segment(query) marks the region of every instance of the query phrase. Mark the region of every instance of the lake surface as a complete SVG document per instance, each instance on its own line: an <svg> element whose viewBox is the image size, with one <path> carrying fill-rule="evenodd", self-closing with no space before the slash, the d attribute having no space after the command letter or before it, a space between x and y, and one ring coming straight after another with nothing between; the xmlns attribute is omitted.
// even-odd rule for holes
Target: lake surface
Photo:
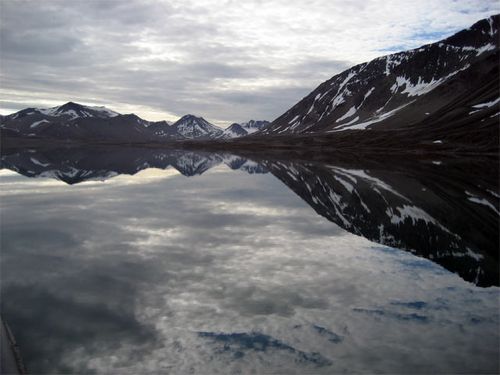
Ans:
<svg viewBox="0 0 500 375"><path fill-rule="evenodd" d="M498 168L496 161L443 159L417 161L351 157L331 158L320 162L262 155L251 158L224 153L122 148L12 150L2 155L1 186L1 287L2 315L15 335L30 373L145 373L149 372L200 373L492 373L499 372L499 287L498 234L499 220Z"/></svg>

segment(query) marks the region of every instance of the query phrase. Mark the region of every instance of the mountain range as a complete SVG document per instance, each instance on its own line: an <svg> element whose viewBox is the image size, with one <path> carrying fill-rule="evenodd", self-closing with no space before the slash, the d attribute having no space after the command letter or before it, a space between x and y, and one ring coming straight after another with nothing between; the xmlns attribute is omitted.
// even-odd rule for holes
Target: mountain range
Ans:
<svg viewBox="0 0 500 375"><path fill-rule="evenodd" d="M174 123L163 121L152 122L143 119L134 114L120 114L105 107L88 106L72 102L63 105L45 109L33 108L27 108L13 114L1 117L0 129L7 135L22 136L32 138L47 138L69 140L107 141L134 142L173 140L213 139L221 138L226 139L251 134L259 130L270 122L253 120L240 124L234 123L225 130L212 124L203 118L189 114L182 117Z"/></svg>
<svg viewBox="0 0 500 375"><path fill-rule="evenodd" d="M340 148L390 150L416 150L435 152L457 151L495 153L499 151L500 78L499 63L499 33L500 15L493 15L443 40L414 49L385 56L352 67L324 82L282 115L270 123L266 121L251 121L240 124L235 123L223 130L200 117L186 115L172 125L165 121L149 122L133 114L122 115L103 107L90 107L70 102L58 107L46 109L29 108L0 118L1 138L57 139L94 142L145 143L185 142L189 144L217 147L270 147L323 149L327 147Z"/></svg>

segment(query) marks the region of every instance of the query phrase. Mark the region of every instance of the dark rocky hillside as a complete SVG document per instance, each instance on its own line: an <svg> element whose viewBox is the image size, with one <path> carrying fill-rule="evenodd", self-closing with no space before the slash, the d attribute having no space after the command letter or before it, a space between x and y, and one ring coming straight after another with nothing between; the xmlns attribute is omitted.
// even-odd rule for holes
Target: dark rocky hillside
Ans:
<svg viewBox="0 0 500 375"><path fill-rule="evenodd" d="M481 122L494 116L494 122L498 121L499 103L499 28L500 16L496 15L478 22L471 27L441 41L412 50L381 57L353 67L333 77L319 86L284 114L275 120L259 134L264 135L289 135L323 133L336 133L349 130L372 129L405 129L414 126L435 128L452 121L459 121L482 126ZM448 129L443 128L441 133L445 135Z"/></svg>

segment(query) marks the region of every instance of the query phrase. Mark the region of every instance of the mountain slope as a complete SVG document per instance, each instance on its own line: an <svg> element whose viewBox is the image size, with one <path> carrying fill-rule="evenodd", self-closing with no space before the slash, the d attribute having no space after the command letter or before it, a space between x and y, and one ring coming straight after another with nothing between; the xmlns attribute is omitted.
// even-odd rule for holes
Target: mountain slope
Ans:
<svg viewBox="0 0 500 375"><path fill-rule="evenodd" d="M487 19L481 20L468 29L460 32L440 42L426 45L416 49L381 57L353 67L333 77L319 86L307 96L263 130L260 134L279 134L283 135L334 132L356 129L385 129L407 127L424 122L429 122L430 116L459 111L462 116L477 109L476 116L482 112L489 116L498 111L498 64L499 48L498 43L500 16L496 15Z"/></svg>

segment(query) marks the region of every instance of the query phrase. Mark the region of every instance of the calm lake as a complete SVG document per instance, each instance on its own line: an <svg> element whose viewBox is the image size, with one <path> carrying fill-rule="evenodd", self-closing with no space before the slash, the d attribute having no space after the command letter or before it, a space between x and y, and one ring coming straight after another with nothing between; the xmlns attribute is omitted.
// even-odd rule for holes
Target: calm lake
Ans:
<svg viewBox="0 0 500 375"><path fill-rule="evenodd" d="M172 150L112 148L20 149L2 154L1 187L1 313L16 338L29 373L145 373L150 372L193 373L497 373L499 369L499 211L498 166L495 161L450 159L414 160L343 157L314 161L263 155L249 158L230 154Z"/></svg>

